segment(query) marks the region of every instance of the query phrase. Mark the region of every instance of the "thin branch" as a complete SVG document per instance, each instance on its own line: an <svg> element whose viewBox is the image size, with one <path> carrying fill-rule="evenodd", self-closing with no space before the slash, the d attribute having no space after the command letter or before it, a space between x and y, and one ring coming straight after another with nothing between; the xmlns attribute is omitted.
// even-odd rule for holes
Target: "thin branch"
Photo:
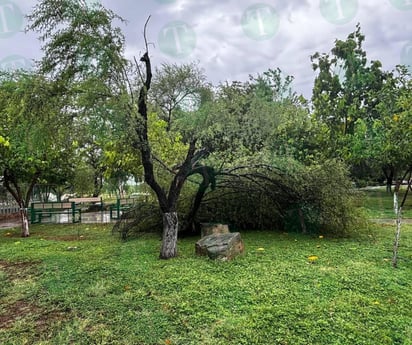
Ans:
<svg viewBox="0 0 412 345"><path fill-rule="evenodd" d="M239 170L246 169L253 169L262 168L266 169L270 171L274 171L275 170L280 172L284 172L284 171L277 167L266 164L251 164L253 165L249 165L237 166L226 171L228 173L232 173Z"/></svg>
<svg viewBox="0 0 412 345"><path fill-rule="evenodd" d="M133 92L133 88L132 88L130 80L127 74L126 68L123 66L122 65L123 74L124 72L124 77L128 87L131 99L131 103L134 104L135 102Z"/></svg>
<svg viewBox="0 0 412 345"><path fill-rule="evenodd" d="M151 17L151 15L149 15L144 25L143 35L145 44L145 54L147 54L149 53L148 46L149 45L147 39L147 29L148 23ZM140 66L135 56L133 57L138 73L142 83L144 84L144 78L140 68Z"/></svg>
<svg viewBox="0 0 412 345"><path fill-rule="evenodd" d="M173 170L166 165L162 160L152 153L152 156L153 160L154 160L160 164L165 170L174 175L176 175L176 171Z"/></svg>
<svg viewBox="0 0 412 345"><path fill-rule="evenodd" d="M410 170L409 172L408 185L402 201L400 206L402 209L406 201L408 194L409 190L411 189L412 181L412 171Z"/></svg>
<svg viewBox="0 0 412 345"><path fill-rule="evenodd" d="M148 49L147 34L147 26L149 21L151 17L151 15L149 15L146 21L144 26L144 30L143 34L145 43L146 53L148 53Z"/></svg>

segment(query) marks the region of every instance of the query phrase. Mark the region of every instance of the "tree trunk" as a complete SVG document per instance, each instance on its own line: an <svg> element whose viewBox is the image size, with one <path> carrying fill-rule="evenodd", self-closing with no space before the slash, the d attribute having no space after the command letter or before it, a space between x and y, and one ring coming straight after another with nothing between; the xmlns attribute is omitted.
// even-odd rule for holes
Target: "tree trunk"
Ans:
<svg viewBox="0 0 412 345"><path fill-rule="evenodd" d="M33 176L25 193L23 193L17 179L11 170L5 169L3 176L4 180L3 184L6 189L13 197L19 206L20 210L21 228L22 229L21 236L24 237L30 237L29 224L28 207L34 186L40 176L40 172L36 172Z"/></svg>
<svg viewBox="0 0 412 345"><path fill-rule="evenodd" d="M396 227L394 245L393 249L393 253L392 264L394 268L397 268L398 258L398 252L400 240L401 229L402 211L402 207L401 207L397 210L396 219Z"/></svg>
<svg viewBox="0 0 412 345"><path fill-rule="evenodd" d="M92 196L94 197L98 197L100 195L103 183L102 179L102 175L100 171L96 173L95 172L94 179L94 191Z"/></svg>
<svg viewBox="0 0 412 345"><path fill-rule="evenodd" d="M215 179L216 173L212 167L201 166L192 170L192 171L189 175L193 175L197 173L202 176L202 181L198 188L192 207L187 217L187 224L184 230L184 234L188 234L189 235L195 233L195 218L207 189L210 184L213 191L216 185L216 181Z"/></svg>
<svg viewBox="0 0 412 345"><path fill-rule="evenodd" d="M303 210L300 208L299 207L298 212L299 218L302 231L303 234L306 234L307 232L306 224L305 223Z"/></svg>
<svg viewBox="0 0 412 345"><path fill-rule="evenodd" d="M392 167L385 167L387 168L383 168L383 170L386 180L386 190L388 193L392 193L392 187L393 181L396 177L395 176L395 169Z"/></svg>
<svg viewBox="0 0 412 345"><path fill-rule="evenodd" d="M412 172L410 169L401 180L397 181L395 189L394 198L394 209L396 216L396 225L395 238L393 252L392 264L394 268L397 268L398 258L398 251L400 243L401 228L402 214L402 210L407 198L409 190L411 189L412 183ZM402 180L405 179L408 172L409 174L408 181L408 185L402 201L399 207L399 201L398 197L401 184Z"/></svg>
<svg viewBox="0 0 412 345"><path fill-rule="evenodd" d="M21 235L23 237L28 237L30 236L29 227L29 223L28 212L27 208L21 207L20 209L21 227L22 230Z"/></svg>
<svg viewBox="0 0 412 345"><path fill-rule="evenodd" d="M163 213L163 233L162 244L160 254L160 259L168 259L173 258L177 256L177 248L178 226L178 217L177 212L170 212L168 213Z"/></svg>
<svg viewBox="0 0 412 345"><path fill-rule="evenodd" d="M393 204L394 210L396 217L396 225L395 238L393 252L392 264L394 268L397 268L398 254L399 243L400 239L401 223L401 217L402 207L403 206L399 207L399 192L401 184L401 181L397 181L395 187L395 189L393 199Z"/></svg>

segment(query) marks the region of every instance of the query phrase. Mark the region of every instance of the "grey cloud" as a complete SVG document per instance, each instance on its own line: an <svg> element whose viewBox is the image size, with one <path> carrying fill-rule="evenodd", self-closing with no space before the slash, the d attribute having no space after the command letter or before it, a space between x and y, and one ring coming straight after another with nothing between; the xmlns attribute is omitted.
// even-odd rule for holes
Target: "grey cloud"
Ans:
<svg viewBox="0 0 412 345"><path fill-rule="evenodd" d="M310 98L314 74L311 68L310 55L316 52L329 52L336 38L345 39L350 32L354 31L356 23L360 22L366 38L365 46L370 60L377 59L381 60L385 69L393 69L401 60L401 52L405 45L412 40L412 11L399 10L388 0L358 0L358 10L355 17L345 24L335 25L322 16L320 9L320 0L256 0L177 0L169 2L158 0L101 0L102 4L112 9L126 19L129 23L123 28L126 35L127 45L126 53L128 57L141 55L143 47L143 25L148 16L152 15L148 30L149 40L155 44L151 48L151 54L154 64L165 62L186 62L199 60L209 79L215 83L226 80L245 80L249 74L261 73L268 68L281 68L285 74L295 75L294 87ZM241 18L245 9L258 3L266 3L276 10L280 19L278 30L274 36L267 40L257 41L246 36L241 27ZM189 56L179 58L163 53L158 44L159 32L166 24L176 20L185 22L196 31L196 47ZM30 60L41 57L40 45L33 33L27 34L20 32L9 38L0 39L0 60L13 55L22 56ZM35 0L7 0L19 6L26 14L36 2ZM332 4L344 6L344 0L329 0Z"/></svg>

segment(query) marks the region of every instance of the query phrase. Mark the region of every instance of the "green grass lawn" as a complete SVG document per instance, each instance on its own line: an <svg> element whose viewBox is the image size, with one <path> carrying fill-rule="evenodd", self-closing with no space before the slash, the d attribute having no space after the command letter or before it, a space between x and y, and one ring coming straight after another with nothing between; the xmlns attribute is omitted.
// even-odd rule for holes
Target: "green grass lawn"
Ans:
<svg viewBox="0 0 412 345"><path fill-rule="evenodd" d="M161 344L208 344L212 345L241 344L349 344L412 344L412 225L404 225L402 229L399 269L392 268L391 261L394 226L389 224L373 225L367 232L352 238L339 238L304 236L293 233L253 232L242 233L246 250L244 255L230 262L217 262L194 256L195 237L179 240L179 258L167 261L158 260L160 241L156 235L146 235L124 243L112 236L108 225L77 225L32 225L32 237L20 239L18 230L0 232L0 341L1 345L14 344ZM311 264L307 258L314 254L319 258Z"/></svg>
<svg viewBox="0 0 412 345"><path fill-rule="evenodd" d="M365 209L366 213L369 218L378 218L395 219L394 205L393 196L385 191L385 187L379 187L381 188L366 189L362 191L364 198L362 198L362 202ZM408 218L412 218L412 193L409 193L404 206L403 213L403 217ZM405 186L402 186L401 190L399 194L399 204L401 203L405 192Z"/></svg>

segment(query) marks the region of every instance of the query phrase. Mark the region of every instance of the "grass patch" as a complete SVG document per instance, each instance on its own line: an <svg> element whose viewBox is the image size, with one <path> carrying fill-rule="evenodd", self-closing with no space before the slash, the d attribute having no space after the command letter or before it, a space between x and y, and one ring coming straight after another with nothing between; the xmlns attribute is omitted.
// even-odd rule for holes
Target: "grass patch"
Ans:
<svg viewBox="0 0 412 345"><path fill-rule="evenodd" d="M385 191L385 187L379 187L381 188L365 189L362 192L364 196L362 205L363 206L367 216L370 218L379 219L394 219L396 218L393 206L393 195ZM412 198L410 194L405 203L403 210L403 218L412 218ZM403 197L405 192L405 186L402 186L399 195L399 203L401 203Z"/></svg>
<svg viewBox="0 0 412 345"><path fill-rule="evenodd" d="M378 344L412 344L412 315L410 309L410 299L412 288L412 225L403 225L399 269L393 269L390 262L393 237L393 225L372 225L369 233L353 238L310 237L292 233L254 232L242 233L246 250L245 254L231 262L216 262L194 256L194 238L179 240L180 257L174 260L162 261L158 259L160 244L158 236L148 235L123 243L110 234L110 225L32 225L32 237L25 239L18 238L19 231L11 231L11 235L0 234L0 326L1 344L158 344L214 344ZM308 258L316 255L316 260Z"/></svg>

